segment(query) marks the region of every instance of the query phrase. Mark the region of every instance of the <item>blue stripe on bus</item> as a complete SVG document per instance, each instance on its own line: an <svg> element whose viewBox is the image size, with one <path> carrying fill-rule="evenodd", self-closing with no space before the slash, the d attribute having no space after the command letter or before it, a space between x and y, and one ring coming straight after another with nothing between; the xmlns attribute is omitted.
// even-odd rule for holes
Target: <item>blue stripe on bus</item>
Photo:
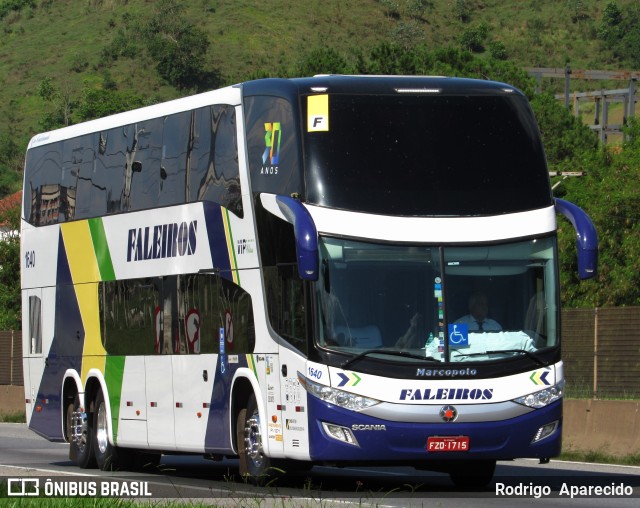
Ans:
<svg viewBox="0 0 640 508"><path fill-rule="evenodd" d="M72 280L63 239L60 233L58 256L57 279L55 310L55 327L51 347L46 358L45 365L29 427L36 432L54 441L64 441L64 436L60 416L62 411L61 390L63 376L67 369L74 369L80 373L81 369L85 332ZM31 358L30 362L38 361ZM36 410L40 406L40 411Z"/></svg>
<svg viewBox="0 0 640 508"><path fill-rule="evenodd" d="M238 363L228 364L228 355L225 355L226 359L224 373L222 373L221 366L223 355L219 355L216 363L216 372L214 380L210 408L205 437L205 452L210 453L222 453L233 454L233 445L230 441L231 431L230 424L235 424L230 417L231 405L231 386L235 373L238 368L244 368L248 367L246 355L238 354Z"/></svg>
<svg viewBox="0 0 640 508"><path fill-rule="evenodd" d="M211 202L204 202L203 206L212 259L212 264L213 268L220 271L220 275L229 280L233 281L231 270L232 268L230 258L231 253L229 252L221 206Z"/></svg>
<svg viewBox="0 0 640 508"><path fill-rule="evenodd" d="M320 402L316 397L308 396L310 453L312 460L377 461L409 461L414 463L452 459L489 459L506 460L516 458L548 458L558 456L561 448L562 406L561 401L512 419L492 422L426 424L388 421L375 418ZM469 436L470 451L464 452L430 453L426 451L427 437L432 436L460 436ZM352 429L354 425L384 425L384 430L380 427L368 427L372 430L352 430L360 446L350 445L328 437L322 427L322 421L339 425ZM553 435L535 444L531 444L534 435L540 426L557 420L561 422Z"/></svg>

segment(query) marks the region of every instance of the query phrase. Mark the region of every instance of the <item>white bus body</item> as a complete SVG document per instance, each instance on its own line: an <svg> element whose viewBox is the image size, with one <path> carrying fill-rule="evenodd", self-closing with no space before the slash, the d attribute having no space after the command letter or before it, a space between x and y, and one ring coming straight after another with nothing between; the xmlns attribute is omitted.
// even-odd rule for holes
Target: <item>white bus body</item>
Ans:
<svg viewBox="0 0 640 508"><path fill-rule="evenodd" d="M31 429L53 441L70 441L70 455L81 467L132 467L166 452L240 457L240 473L256 479L284 460L308 464L404 464L450 472L455 482L483 484L491 479L496 460L530 456L546 460L559 454L561 444L563 372L560 345L556 233L556 211L566 214L577 228L581 277L594 275L597 240L589 218L572 204L552 198L539 134L526 100L515 88L499 83L449 78L324 76L292 80L259 80L41 134L31 140L26 159L22 224L23 346L27 419ZM463 317L480 298L490 313L482 328Z"/></svg>

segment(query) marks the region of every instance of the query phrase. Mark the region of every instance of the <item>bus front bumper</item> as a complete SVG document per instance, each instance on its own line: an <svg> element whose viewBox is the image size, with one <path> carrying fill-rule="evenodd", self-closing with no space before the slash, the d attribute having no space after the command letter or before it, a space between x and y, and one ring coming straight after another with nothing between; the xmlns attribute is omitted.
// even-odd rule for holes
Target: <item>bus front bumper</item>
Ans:
<svg viewBox="0 0 640 508"><path fill-rule="evenodd" d="M503 420L467 423L446 422L434 423L398 422L375 418L329 404L309 396L309 432L311 460L315 462L408 462L417 465L421 462L477 459L506 460L518 458L535 458L546 459L559 455L561 448L562 420L562 400L519 416ZM466 442L465 451L447 450L429 451L428 441L430 437L435 438L456 438L457 443Z"/></svg>

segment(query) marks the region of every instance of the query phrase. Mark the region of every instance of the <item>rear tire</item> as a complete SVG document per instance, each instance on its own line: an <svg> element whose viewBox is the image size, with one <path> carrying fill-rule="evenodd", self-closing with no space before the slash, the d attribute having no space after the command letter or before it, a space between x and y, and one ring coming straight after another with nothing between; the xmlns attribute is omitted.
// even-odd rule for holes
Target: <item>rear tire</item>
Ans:
<svg viewBox="0 0 640 508"><path fill-rule="evenodd" d="M107 471L120 469L118 462L117 452L116 447L109 442L109 425L106 404L102 390L97 392L94 414L94 430L93 434L94 450L96 462L100 470Z"/></svg>
<svg viewBox="0 0 640 508"><path fill-rule="evenodd" d="M78 467L85 469L96 467L96 463L93 448L93 416L91 412L86 410L86 399L85 402L85 419L81 422L77 422L76 429L74 429L73 412L79 412L80 408L80 400L78 395L76 395L73 404L67 405L66 416L67 433L70 443L69 458L75 462ZM80 435L78 439L74 439L74 430L78 430Z"/></svg>
<svg viewBox="0 0 640 508"><path fill-rule="evenodd" d="M260 416L255 396L253 392L247 401L246 407L242 408L238 414L236 425L237 446L239 458L239 467L240 475L253 483L259 483L267 477L271 464L269 457L265 456L263 451L260 421Z"/></svg>

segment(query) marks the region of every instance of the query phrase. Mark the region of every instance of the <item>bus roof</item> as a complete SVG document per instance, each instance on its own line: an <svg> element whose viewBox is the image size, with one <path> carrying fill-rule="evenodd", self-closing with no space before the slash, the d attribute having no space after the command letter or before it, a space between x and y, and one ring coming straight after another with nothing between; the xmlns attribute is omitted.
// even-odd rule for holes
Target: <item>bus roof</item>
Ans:
<svg viewBox="0 0 640 508"><path fill-rule="evenodd" d="M160 117L213 104L223 104L240 105L242 96L271 95L292 98L297 95L303 95L315 93L364 94L398 94L471 95L522 94L517 89L507 84L484 80L435 76L365 76L343 75L319 75L314 77L300 78L267 78L248 82L120 113L94 120L35 135L29 142L28 149L90 133Z"/></svg>

